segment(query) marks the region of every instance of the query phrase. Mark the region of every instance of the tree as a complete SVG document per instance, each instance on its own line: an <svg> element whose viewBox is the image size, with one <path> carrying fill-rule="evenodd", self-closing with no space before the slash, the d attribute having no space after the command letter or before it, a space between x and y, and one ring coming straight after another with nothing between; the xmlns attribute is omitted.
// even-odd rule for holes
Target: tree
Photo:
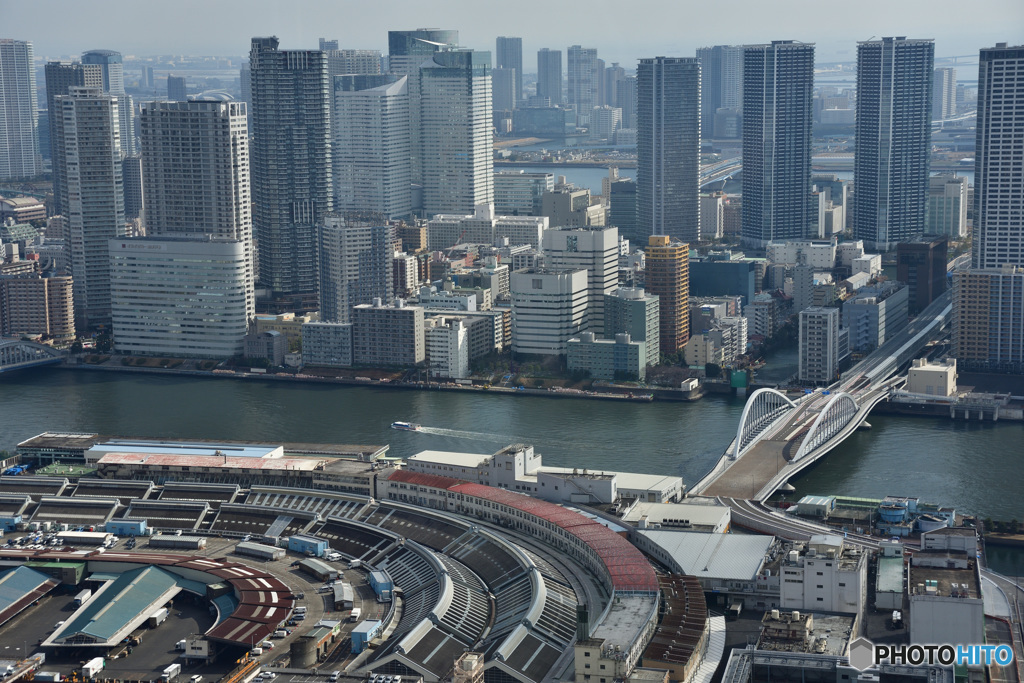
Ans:
<svg viewBox="0 0 1024 683"><path fill-rule="evenodd" d="M721 375L722 371L721 366L713 363L709 363L705 365L705 373L707 378L712 379L717 378Z"/></svg>

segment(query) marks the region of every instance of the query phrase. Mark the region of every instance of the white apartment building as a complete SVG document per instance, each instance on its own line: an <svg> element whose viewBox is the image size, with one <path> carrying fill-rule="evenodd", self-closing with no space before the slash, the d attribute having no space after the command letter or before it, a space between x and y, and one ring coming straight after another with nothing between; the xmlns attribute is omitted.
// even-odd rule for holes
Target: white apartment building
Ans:
<svg viewBox="0 0 1024 683"><path fill-rule="evenodd" d="M510 283L512 302L512 352L520 354L565 355L567 341L588 329L588 271L584 269L566 270L551 270L534 268L512 273Z"/></svg>
<svg viewBox="0 0 1024 683"><path fill-rule="evenodd" d="M536 249L540 248L543 234L548 228L548 218L540 216L496 216L492 204L484 204L475 206L473 215L449 214L438 214L428 222L428 249L433 250L447 250L459 243L492 245L503 238L507 238L510 245L528 245Z"/></svg>
<svg viewBox="0 0 1024 683"><path fill-rule="evenodd" d="M352 365L352 323L308 322L301 325L302 343L302 365L330 367L348 367Z"/></svg>
<svg viewBox="0 0 1024 683"><path fill-rule="evenodd" d="M835 380L839 361L839 333L840 311L835 308L812 306L799 312L799 366L798 379L803 382L818 384L828 384Z"/></svg>
<svg viewBox="0 0 1024 683"><path fill-rule="evenodd" d="M588 275L588 309L589 329L597 333L604 333L604 319L605 296L618 289L618 258L619 254L618 231L616 227L586 228L552 228L543 233L543 247L546 268L555 269L573 269L586 268Z"/></svg>
<svg viewBox="0 0 1024 683"><path fill-rule="evenodd" d="M770 242L766 248L767 261L772 264L782 264L808 266L817 270L830 270L836 266L837 244L834 240L820 241L801 240L795 241ZM864 253L862 248L857 257Z"/></svg>
<svg viewBox="0 0 1024 683"><path fill-rule="evenodd" d="M390 367L413 366L424 361L426 357L424 331L424 308L416 306L407 306L404 300L398 299L387 306L379 298L371 304L356 305L353 310L353 363L357 365Z"/></svg>
<svg viewBox="0 0 1024 683"><path fill-rule="evenodd" d="M790 610L835 612L860 614L866 602L867 590L867 556L855 546L847 546L841 537L830 535L814 535L802 548L789 551L781 563L780 608Z"/></svg>
<svg viewBox="0 0 1024 683"><path fill-rule="evenodd" d="M469 342L467 329L460 317L437 316L428 320L426 324L426 350L430 376L457 379L470 377L469 352Z"/></svg>
<svg viewBox="0 0 1024 683"><path fill-rule="evenodd" d="M33 46L32 42L2 38L0 42L0 129L0 179L31 177L41 171L41 160L37 131L37 97L33 56Z"/></svg>
<svg viewBox="0 0 1024 683"><path fill-rule="evenodd" d="M52 145L62 148L63 163L53 169L64 192L70 198L66 217L67 233L70 239L71 266L74 285L76 327L83 331L91 325L110 321L111 312L111 260L109 250L110 241L125 234L122 163L117 98L104 93L99 88L71 87L69 95L55 97L56 111L50 113L56 123Z"/></svg>
<svg viewBox="0 0 1024 683"><path fill-rule="evenodd" d="M554 191L554 173L527 173L521 170L502 170L494 174L494 203L496 212L500 215L541 215L544 192Z"/></svg>
<svg viewBox="0 0 1024 683"><path fill-rule="evenodd" d="M223 358L242 353L249 320L255 313L252 279L251 252L247 243L233 239L197 236L165 236L156 238L115 239L108 241L114 347L117 352L131 354Z"/></svg>
<svg viewBox="0 0 1024 683"><path fill-rule="evenodd" d="M407 216L412 212L410 102L407 76L355 74L334 76L333 80L332 153L335 210L341 212L369 212L381 214L388 219Z"/></svg>

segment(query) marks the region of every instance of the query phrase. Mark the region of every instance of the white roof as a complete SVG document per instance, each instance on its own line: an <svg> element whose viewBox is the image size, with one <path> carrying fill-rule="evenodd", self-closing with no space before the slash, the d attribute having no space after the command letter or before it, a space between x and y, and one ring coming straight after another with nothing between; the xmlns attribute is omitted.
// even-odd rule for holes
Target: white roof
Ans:
<svg viewBox="0 0 1024 683"><path fill-rule="evenodd" d="M745 581L752 580L761 570L765 556L774 541L774 536L735 534L719 534L657 530L636 530L641 534L664 549L674 560L683 573L697 577Z"/></svg>
<svg viewBox="0 0 1024 683"><path fill-rule="evenodd" d="M586 474L600 476L614 476L617 489L638 490L649 490L662 491L682 486L682 477L623 472L608 470L588 470ZM562 474L572 474L575 468L541 466L537 469L537 473ZM577 473L582 473L582 468L576 468Z"/></svg>
<svg viewBox="0 0 1024 683"><path fill-rule="evenodd" d="M486 454L424 450L406 459L411 462L423 462L471 468L479 467L483 462L492 456Z"/></svg>
<svg viewBox="0 0 1024 683"><path fill-rule="evenodd" d="M636 523L646 514L650 523L660 523L666 519L676 520L683 519L688 519L692 525L707 526L717 526L730 517L732 511L728 506L720 505L691 504L681 503L662 503L640 502L633 506L623 518L625 522Z"/></svg>

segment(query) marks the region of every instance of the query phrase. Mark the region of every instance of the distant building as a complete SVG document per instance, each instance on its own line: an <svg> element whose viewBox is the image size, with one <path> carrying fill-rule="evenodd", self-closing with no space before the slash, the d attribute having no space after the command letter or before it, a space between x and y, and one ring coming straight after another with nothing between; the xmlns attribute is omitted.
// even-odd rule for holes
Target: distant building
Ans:
<svg viewBox="0 0 1024 683"><path fill-rule="evenodd" d="M702 193L699 197L701 217L701 239L708 240L723 238L724 233L724 222L725 196L724 192L718 191L709 193Z"/></svg>
<svg viewBox="0 0 1024 683"><path fill-rule="evenodd" d="M392 268L394 231L390 225L372 224L356 220L346 220L338 214L329 214L317 229L317 247L319 274L320 319L326 322L351 323L352 310L356 305L372 303L375 298L390 302L393 294L393 277Z"/></svg>
<svg viewBox="0 0 1024 683"><path fill-rule="evenodd" d="M618 253L619 249L617 228L611 227L590 229L556 228L546 230L543 235L543 247L546 267L553 269L571 269L586 268L588 275L587 311L589 329L599 334L604 330L604 298L618 287Z"/></svg>
<svg viewBox="0 0 1024 683"><path fill-rule="evenodd" d="M743 101L743 46L721 46L698 48L696 54L701 66L701 130L704 138L736 138L740 136L740 129L734 125L719 125L719 121L725 123L727 113L738 120Z"/></svg>
<svg viewBox="0 0 1024 683"><path fill-rule="evenodd" d="M386 305L379 300L355 306L353 310L353 364L361 366L410 367L423 362L426 357L424 329L424 308L416 306L408 306L401 299Z"/></svg>
<svg viewBox="0 0 1024 683"><path fill-rule="evenodd" d="M510 283L512 303L512 351L516 354L565 355L568 340L589 329L587 305L588 301L588 271L584 269L560 270L526 269L511 274Z"/></svg>
<svg viewBox="0 0 1024 683"><path fill-rule="evenodd" d="M118 106L122 156L131 156L137 153L137 148L135 140L134 107L132 97L126 94L124 83L123 66L123 58L120 53L112 50L91 50L82 54L81 60L84 65L98 65L100 69L103 91L117 98Z"/></svg>
<svg viewBox="0 0 1024 683"><path fill-rule="evenodd" d="M127 156L122 161L122 172L124 187L125 215L126 220L139 219L141 223L144 216L143 166L141 153L133 156Z"/></svg>
<svg viewBox="0 0 1024 683"><path fill-rule="evenodd" d="M522 37L498 36L496 40L495 64L498 68L514 70L514 99L517 101L523 97L523 62Z"/></svg>
<svg viewBox="0 0 1024 683"><path fill-rule="evenodd" d="M645 250L646 269L645 274L645 287L650 293L659 297L660 311L660 353L665 354L673 354L678 352L689 338L689 249L687 244L675 241L666 235L651 235Z"/></svg>
<svg viewBox="0 0 1024 683"><path fill-rule="evenodd" d="M114 349L119 353L192 357L226 358L243 352L248 322L254 311L251 286L251 252L248 244L239 240L201 236L164 236L158 238L116 239L109 242Z"/></svg>
<svg viewBox="0 0 1024 683"><path fill-rule="evenodd" d="M31 197L20 197L16 196L0 199L0 225L10 219L17 223L25 223L35 220L47 220L46 208L43 202Z"/></svg>
<svg viewBox="0 0 1024 683"><path fill-rule="evenodd" d="M744 244L763 246L772 240L800 239L806 237L811 223L811 142L814 45L792 41L774 41L769 45L744 46L743 126L743 203L742 236Z"/></svg>
<svg viewBox="0 0 1024 683"><path fill-rule="evenodd" d="M56 106L56 96L69 95L71 87L89 87L102 90L103 80L100 65L73 63L63 62L48 62L45 67L45 78L50 148L49 154L52 161L54 189L54 209L56 214L64 214L68 209L67 197L61 183L61 174L55 171L65 165L63 145L58 145Z"/></svg>
<svg viewBox="0 0 1024 683"><path fill-rule="evenodd" d="M897 248L897 280L907 284L909 297L909 311L911 315L916 315L945 291L947 283L947 240L944 236L927 240L899 244Z"/></svg>
<svg viewBox="0 0 1024 683"><path fill-rule="evenodd" d="M578 337L567 341L567 369L570 373L576 371L585 371L590 378L610 380L616 379L644 381L647 364L646 342L632 340L628 333L617 333L613 339L601 339L596 337L593 332L584 332Z"/></svg>
<svg viewBox="0 0 1024 683"><path fill-rule="evenodd" d="M908 288L904 284L890 281L874 287L866 287L858 290L854 296L844 302L842 310L843 327L849 331L850 351L871 352L904 330L908 324Z"/></svg>
<svg viewBox="0 0 1024 683"><path fill-rule="evenodd" d="M1024 373L1024 331L1019 323L1024 309L1024 267L1005 266L1000 269L975 269L956 271L953 275L953 324L952 341L953 353L961 369L972 371L1005 372L1019 374Z"/></svg>
<svg viewBox="0 0 1024 683"><path fill-rule="evenodd" d="M555 191L545 192L542 199L542 215L547 217L551 227L581 227L602 226L606 225L604 208L598 204L592 204L590 190L577 188L570 186L556 186Z"/></svg>
<svg viewBox="0 0 1024 683"><path fill-rule="evenodd" d="M955 240L965 237L967 233L968 179L962 176L939 175L930 177L928 204L928 220L925 233L932 235L944 235L949 238Z"/></svg>
<svg viewBox="0 0 1024 683"><path fill-rule="evenodd" d="M559 106L563 102L562 51L543 48L537 53L537 72L538 76L537 87L537 97L547 98L552 106Z"/></svg>
<svg viewBox="0 0 1024 683"><path fill-rule="evenodd" d="M267 332L247 334L245 338L244 354L245 358L261 358L269 360L272 365L279 366L284 365L284 358L289 346L287 337L279 332L275 331L265 331Z"/></svg>
<svg viewBox="0 0 1024 683"><path fill-rule="evenodd" d="M617 227L619 231L619 236L627 239L633 244L642 244L646 242L646 235L639 232L636 218L637 192L636 183L631 179L622 178L610 183L606 224Z"/></svg>
<svg viewBox="0 0 1024 683"><path fill-rule="evenodd" d="M578 127L588 127L590 123L589 117L594 107L599 104L599 82L603 75L598 69L597 49L585 48L579 45L574 45L568 48L567 57L567 103L575 106L576 114L576 123Z"/></svg>
<svg viewBox="0 0 1024 683"><path fill-rule="evenodd" d="M171 101L187 101L186 85L186 81L185 77L179 77L168 74L167 81L167 98Z"/></svg>
<svg viewBox="0 0 1024 683"><path fill-rule="evenodd" d="M506 216L496 215L493 206L489 204L477 205L472 215L454 214L437 214L428 222L428 247L432 250L447 251L458 244L477 244L492 245L502 238L508 238L510 245L528 245L540 249L544 232L549 227L548 219L542 216Z"/></svg>
<svg viewBox="0 0 1024 683"><path fill-rule="evenodd" d="M956 102L957 76L955 67L942 67L934 69L933 78L931 119L937 121L954 117L957 112Z"/></svg>
<svg viewBox="0 0 1024 683"><path fill-rule="evenodd" d="M660 358L660 308L659 297L645 292L644 288L630 288L622 287L604 296L604 335L606 339L615 339L614 335L621 333L628 333L633 341L645 342L645 365L650 366L657 365Z"/></svg>
<svg viewBox="0 0 1024 683"><path fill-rule="evenodd" d="M321 322L309 322L302 325L302 365L330 367L350 367L353 363L353 354L352 345L353 341L352 324Z"/></svg>
<svg viewBox="0 0 1024 683"><path fill-rule="evenodd" d="M518 99L515 94L517 75L515 69L495 67L491 70L492 82L492 110L496 122L502 118L509 118L511 112L518 106Z"/></svg>
<svg viewBox="0 0 1024 683"><path fill-rule="evenodd" d="M41 170L41 157L39 148L35 70L32 42L3 38L0 41L0 180L35 177ZM54 113L51 108L50 117Z"/></svg>

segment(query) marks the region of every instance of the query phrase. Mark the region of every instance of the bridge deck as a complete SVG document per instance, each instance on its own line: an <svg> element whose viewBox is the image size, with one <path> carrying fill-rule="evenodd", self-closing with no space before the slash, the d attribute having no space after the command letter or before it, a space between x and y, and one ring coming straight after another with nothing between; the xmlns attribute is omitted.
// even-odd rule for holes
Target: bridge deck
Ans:
<svg viewBox="0 0 1024 683"><path fill-rule="evenodd" d="M790 449L790 443L782 440L761 441L728 467L720 476L700 494L706 496L719 496L737 498L753 498L787 463L786 455Z"/></svg>

